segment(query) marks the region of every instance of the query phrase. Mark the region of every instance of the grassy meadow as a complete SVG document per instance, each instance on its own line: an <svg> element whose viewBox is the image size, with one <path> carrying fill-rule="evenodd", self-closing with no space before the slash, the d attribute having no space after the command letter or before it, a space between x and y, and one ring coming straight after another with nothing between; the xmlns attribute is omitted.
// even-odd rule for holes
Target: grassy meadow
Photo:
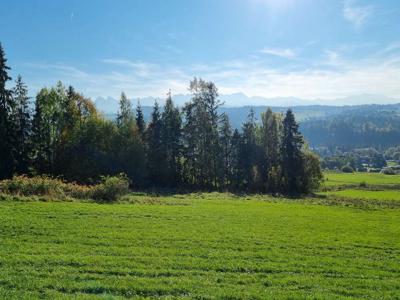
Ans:
<svg viewBox="0 0 400 300"><path fill-rule="evenodd" d="M388 175L376 173L337 173L329 172L325 174L325 180L318 195L325 197L325 202L335 202L339 204L362 206L382 206L394 208L400 208L400 175Z"/></svg>
<svg viewBox="0 0 400 300"><path fill-rule="evenodd" d="M374 200L400 201L400 191L398 190L372 190L352 189L347 189L343 190L329 192L326 192L325 195L359 199Z"/></svg>
<svg viewBox="0 0 400 300"><path fill-rule="evenodd" d="M395 189L398 177L376 174L328 174L323 190L316 198L300 199L273 198L269 196L238 196L223 193L153 196L138 193L125 196L116 204L101 204L76 201L68 202L55 202L25 197L2 195L0 204L0 299L121 299L125 298L148 299L282 299L293 298L334 299L400 299L400 206L381 205L382 201L400 203L399 191ZM368 184L362 188L358 187L361 182ZM362 205L364 199L369 205Z"/></svg>
<svg viewBox="0 0 400 300"><path fill-rule="evenodd" d="M325 180L323 185L326 187L332 187L355 186L359 186L364 183L371 186L380 186L386 188L396 187L400 188L400 175L388 175L377 173L343 173L327 172L323 175L325 176Z"/></svg>

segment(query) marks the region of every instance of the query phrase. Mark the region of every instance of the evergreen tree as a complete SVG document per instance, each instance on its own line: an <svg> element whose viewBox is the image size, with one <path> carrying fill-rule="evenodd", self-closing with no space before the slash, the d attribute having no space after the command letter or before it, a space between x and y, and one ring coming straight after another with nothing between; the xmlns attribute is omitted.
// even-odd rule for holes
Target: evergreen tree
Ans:
<svg viewBox="0 0 400 300"><path fill-rule="evenodd" d="M283 128L282 147L281 151L282 155L282 162L284 179L285 191L290 194L298 194L304 192L303 181L305 175L304 172L304 157L302 152L302 148L304 141L302 136L299 131L299 125L296 123L294 115L290 108L286 113L283 123Z"/></svg>
<svg viewBox="0 0 400 300"><path fill-rule="evenodd" d="M31 148L31 114L29 104L28 90L26 86L23 82L20 74L17 78L15 87L13 90L13 96L15 104L13 115L15 135L14 146L15 151L14 155L16 164L15 171L19 174L27 174L29 169L30 164Z"/></svg>
<svg viewBox="0 0 400 300"><path fill-rule="evenodd" d="M59 100L61 101L60 108L60 118L58 122L60 129L60 136L58 140L57 140L55 160L53 170L52 170L54 174L66 176L65 172L68 167L70 156L68 149L71 145L72 141L71 142L72 136L76 127L79 122L79 116L77 104L77 97L79 96L74 90L72 86L69 86L67 90L62 94L66 95Z"/></svg>
<svg viewBox="0 0 400 300"><path fill-rule="evenodd" d="M219 167L220 171L219 175L219 179L221 186L226 187L230 184L230 180L232 176L232 128L230 124L228 116L225 114L223 114L221 120L221 124L219 132L220 137L219 139L221 160L221 166Z"/></svg>
<svg viewBox="0 0 400 300"><path fill-rule="evenodd" d="M241 166L240 156L241 152L241 147L242 139L241 135L238 130L239 129L235 129L232 136L231 143L231 163L232 165L231 170L232 168L231 175L229 180L230 184L230 187L236 190L239 190L243 181L243 174Z"/></svg>
<svg viewBox="0 0 400 300"><path fill-rule="evenodd" d="M117 125L120 127L126 125L130 123L134 120L134 117L130 100L127 98L124 92L122 92L121 95L119 105L119 110L117 116Z"/></svg>
<svg viewBox="0 0 400 300"><path fill-rule="evenodd" d="M119 173L122 172L126 173L133 182L134 185L141 186L145 186L146 170L145 147L136 123L135 117L132 108L131 103L123 92L120 99L120 106L117 118L118 135L116 140L113 144L114 152L116 156L117 166L115 170Z"/></svg>
<svg viewBox="0 0 400 300"><path fill-rule="evenodd" d="M183 107L184 119L185 121L182 132L183 136L183 158L184 156L183 165L183 176L184 180L187 185L192 186L198 184L197 178L198 178L200 173L198 166L199 149L198 144L198 121L195 116L195 106L190 102Z"/></svg>
<svg viewBox="0 0 400 300"><path fill-rule="evenodd" d="M15 161L13 156L14 132L12 116L12 112L14 111L14 105L12 97L12 91L6 88L7 81L11 80L11 77L7 74L10 69L7 65L7 60L3 49L0 43L0 144L0 179L3 178L11 177L13 173L14 169Z"/></svg>
<svg viewBox="0 0 400 300"><path fill-rule="evenodd" d="M158 104L159 103L155 102L152 113L150 122L147 128L146 134L147 148L147 157L149 180L150 184L155 187L164 185L166 179L165 175L166 165L165 153L163 153L162 140L162 128L163 124L162 122Z"/></svg>
<svg viewBox="0 0 400 300"><path fill-rule="evenodd" d="M45 95L44 94L48 92L47 89L43 89L37 94L36 98L34 111L32 123L32 135L33 151L32 155L33 160L32 162L34 166L35 172L39 173L43 172L46 167L46 157L45 153L48 147L45 147L49 144L48 137L48 132L45 127L44 120L44 106L43 99Z"/></svg>
<svg viewBox="0 0 400 300"><path fill-rule="evenodd" d="M63 125L65 133L66 134L70 133L73 129L73 128L77 126L80 121L80 112L81 106L80 108L80 103L78 103L80 96L79 94L75 92L74 88L71 86L69 86L66 92L67 95L64 103L65 107L63 109L64 113L63 118Z"/></svg>
<svg viewBox="0 0 400 300"><path fill-rule="evenodd" d="M254 109L251 109L247 121L243 124L242 129L243 132L239 151L239 167L243 180L242 185L243 189L253 191L257 188L260 183L261 178L258 166L257 164L258 160L258 151L256 137L256 131L257 127L255 121Z"/></svg>
<svg viewBox="0 0 400 300"><path fill-rule="evenodd" d="M180 112L178 108L174 106L171 95L169 92L163 111L161 119L162 123L161 134L162 146L162 150L165 156L166 164L166 168L164 173L166 184L170 187L177 187L181 181L181 165L182 145L181 141L182 131L182 121Z"/></svg>
<svg viewBox="0 0 400 300"><path fill-rule="evenodd" d="M136 123L140 134L142 138L143 138L146 127L146 126L142 109L139 101L138 101L136 109Z"/></svg>

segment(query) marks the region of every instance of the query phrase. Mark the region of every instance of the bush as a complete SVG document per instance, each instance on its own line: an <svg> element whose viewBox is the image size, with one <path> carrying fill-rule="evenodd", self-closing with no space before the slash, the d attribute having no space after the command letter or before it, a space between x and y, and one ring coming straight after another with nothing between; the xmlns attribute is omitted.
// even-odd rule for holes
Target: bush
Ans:
<svg viewBox="0 0 400 300"><path fill-rule="evenodd" d="M128 193L129 191L129 180L125 174L120 174L117 176L108 176L102 177L102 181L99 185L94 186L92 196L94 200L102 201L107 202L114 202L120 197Z"/></svg>
<svg viewBox="0 0 400 300"><path fill-rule="evenodd" d="M395 175L396 173L394 169L390 167L388 167L381 170L382 175L383 174L388 175Z"/></svg>
<svg viewBox="0 0 400 300"><path fill-rule="evenodd" d="M367 185L366 181L362 181L361 183L360 181L359 187L364 188L368 187L367 186Z"/></svg>
<svg viewBox="0 0 400 300"><path fill-rule="evenodd" d="M43 196L43 195L56 197L57 198L65 198L68 194L66 192L68 184L63 182L62 180L56 179L46 176L39 176L30 178L25 176L16 176L8 180L4 180L0 182L0 190L2 193L13 194L28 196L34 195ZM73 190L72 185L68 190Z"/></svg>
<svg viewBox="0 0 400 300"><path fill-rule="evenodd" d="M303 179L304 192L308 193L319 188L320 185L323 180L323 174L320 167L320 161L318 156L311 152L307 152L304 154L305 164L305 175Z"/></svg>
<svg viewBox="0 0 400 300"><path fill-rule="evenodd" d="M354 169L349 165L346 165L342 167L341 170L342 172L347 173L354 173Z"/></svg>
<svg viewBox="0 0 400 300"><path fill-rule="evenodd" d="M121 174L113 177L110 176L102 177L102 181L98 184L93 186L79 185L75 183L68 183L61 180L45 176L30 177L24 176L16 176L11 179L0 181L0 193L24 196L45 196L50 198L59 199L73 198L78 199L93 199L98 201L113 202L123 195L129 193L129 181L125 174Z"/></svg>

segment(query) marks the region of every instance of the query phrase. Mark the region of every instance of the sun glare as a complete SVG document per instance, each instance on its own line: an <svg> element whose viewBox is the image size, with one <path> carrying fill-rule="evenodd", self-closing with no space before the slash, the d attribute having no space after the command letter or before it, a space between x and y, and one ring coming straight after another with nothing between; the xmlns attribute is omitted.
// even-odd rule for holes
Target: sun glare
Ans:
<svg viewBox="0 0 400 300"><path fill-rule="evenodd" d="M251 0L254 4L263 5L265 5L272 9L281 10L286 9L292 6L295 2L295 0Z"/></svg>

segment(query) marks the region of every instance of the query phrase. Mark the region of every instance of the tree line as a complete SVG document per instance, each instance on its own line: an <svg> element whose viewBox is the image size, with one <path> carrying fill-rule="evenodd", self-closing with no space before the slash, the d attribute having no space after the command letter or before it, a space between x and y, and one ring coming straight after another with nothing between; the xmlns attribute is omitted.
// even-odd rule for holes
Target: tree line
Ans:
<svg viewBox="0 0 400 300"><path fill-rule="evenodd" d="M219 113L218 108L223 104L219 101L217 88L214 83L195 78L190 83L191 100L180 109L174 104L170 93L162 108L155 102L149 123L145 122L140 104L134 109L130 101L123 92L120 98L119 109L116 120L108 120L96 110L94 103L71 87L65 88L60 82L54 87L40 89L32 106L28 94L28 89L19 75L12 90L7 88L7 82L11 80L4 51L0 44L0 178L7 178L19 174L59 176L67 180L93 184L100 176L124 173L130 178L133 187L143 189L228 190L243 192L253 192L295 194L309 193L318 186L322 178L318 156L308 150L291 109L285 115L274 113L270 108L261 114L261 122L257 122L252 110L240 130L233 130L226 114Z"/></svg>
<svg viewBox="0 0 400 300"><path fill-rule="evenodd" d="M302 122L301 127L303 133L314 146L321 147L328 147L333 150L337 148L347 151L359 148L373 147L381 151L390 147L397 146L400 139L400 119L398 107L390 106L386 108L383 106L372 106L368 109L363 107L360 108L356 107L346 112L323 119L313 119Z"/></svg>

